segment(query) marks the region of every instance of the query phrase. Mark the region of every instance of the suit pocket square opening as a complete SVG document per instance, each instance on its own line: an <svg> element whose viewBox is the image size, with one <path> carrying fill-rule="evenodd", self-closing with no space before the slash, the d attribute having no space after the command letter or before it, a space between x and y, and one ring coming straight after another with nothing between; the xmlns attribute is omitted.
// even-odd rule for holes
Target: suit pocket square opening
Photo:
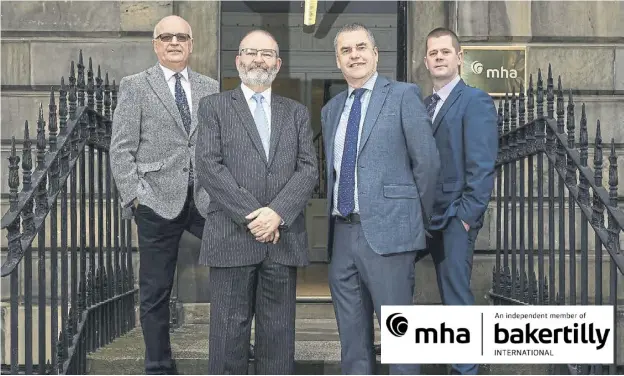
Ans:
<svg viewBox="0 0 624 376"><path fill-rule="evenodd" d="M137 167L138 171L141 175L144 175L149 172L153 172L158 171L163 167L164 163L165 162L159 161L155 162L149 163L137 163Z"/></svg>
<svg viewBox="0 0 624 376"><path fill-rule="evenodd" d="M416 185L387 185L383 187L383 191L384 197L389 198L407 198L414 199L419 198L418 190Z"/></svg>

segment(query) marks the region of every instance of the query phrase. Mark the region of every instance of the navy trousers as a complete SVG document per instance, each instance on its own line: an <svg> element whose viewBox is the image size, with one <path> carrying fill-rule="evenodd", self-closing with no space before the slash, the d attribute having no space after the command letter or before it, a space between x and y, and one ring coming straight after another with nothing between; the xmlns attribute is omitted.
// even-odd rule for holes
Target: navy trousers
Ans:
<svg viewBox="0 0 624 376"><path fill-rule="evenodd" d="M445 228L441 230L431 231L432 238L428 239L428 247L435 265L438 287L443 305L474 305L475 301L471 288L471 277L473 261L474 245L479 229L471 229L467 232L460 219L456 217L452 217ZM478 364L453 364L452 369L452 374L478 374Z"/></svg>

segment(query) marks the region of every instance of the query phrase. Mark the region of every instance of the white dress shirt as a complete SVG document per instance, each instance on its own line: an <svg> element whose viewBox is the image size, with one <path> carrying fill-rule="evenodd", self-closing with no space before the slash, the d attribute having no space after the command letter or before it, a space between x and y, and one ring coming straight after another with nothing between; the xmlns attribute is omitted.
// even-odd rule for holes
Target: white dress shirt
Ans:
<svg viewBox="0 0 624 376"><path fill-rule="evenodd" d="M182 77L181 82L182 87L185 92L186 97L188 104L190 113L192 114L193 108L192 109L191 87L188 75L188 69L185 67L180 73ZM176 80L174 76L177 72L175 72L159 64L164 73L165 79L168 85L174 99L175 101L175 86Z"/></svg>
<svg viewBox="0 0 624 376"><path fill-rule="evenodd" d="M262 103L263 103L263 108L266 115L268 124L270 130L271 124L271 89L270 87L261 93L264 99ZM250 110L253 118L257 104L253 96L255 92L244 84L241 84L241 88Z"/></svg>
<svg viewBox="0 0 624 376"><path fill-rule="evenodd" d="M453 80L448 83L438 91L433 90L434 95L437 93L441 100L438 100L432 120L436 120L435 119L442 106L454 88L460 80L460 76L458 74Z"/></svg>

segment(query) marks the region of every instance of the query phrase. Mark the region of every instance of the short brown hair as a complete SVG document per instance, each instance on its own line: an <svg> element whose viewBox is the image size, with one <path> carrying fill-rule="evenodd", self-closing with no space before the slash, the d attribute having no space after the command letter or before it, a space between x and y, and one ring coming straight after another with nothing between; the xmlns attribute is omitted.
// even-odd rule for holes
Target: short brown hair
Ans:
<svg viewBox="0 0 624 376"><path fill-rule="evenodd" d="M426 42L426 48L428 51L428 40L431 38L436 38L444 36L450 36L452 39L452 43L457 53L461 50L461 46L457 35L451 29L440 27L433 30L427 35Z"/></svg>

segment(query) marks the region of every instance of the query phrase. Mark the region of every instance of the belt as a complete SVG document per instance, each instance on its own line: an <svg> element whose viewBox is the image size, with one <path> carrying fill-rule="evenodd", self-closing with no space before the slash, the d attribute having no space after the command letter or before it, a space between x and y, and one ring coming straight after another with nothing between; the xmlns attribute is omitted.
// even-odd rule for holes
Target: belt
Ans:
<svg viewBox="0 0 624 376"><path fill-rule="evenodd" d="M346 223L361 223L360 216L360 215L356 213L352 213L346 216L337 215L333 217L335 218L339 221Z"/></svg>

